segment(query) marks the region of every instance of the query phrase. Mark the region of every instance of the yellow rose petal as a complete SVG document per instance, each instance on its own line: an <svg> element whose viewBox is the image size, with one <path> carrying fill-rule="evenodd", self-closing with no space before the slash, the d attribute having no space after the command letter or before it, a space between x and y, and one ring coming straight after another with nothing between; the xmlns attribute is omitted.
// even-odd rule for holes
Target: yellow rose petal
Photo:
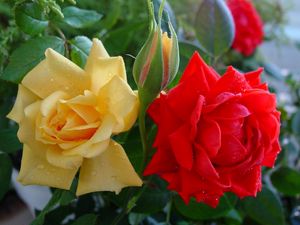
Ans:
<svg viewBox="0 0 300 225"><path fill-rule="evenodd" d="M25 107L38 100L39 100L39 97L37 96L29 90L22 85L20 85L19 84L17 97L13 108L11 111L7 116L8 118L13 120L18 123L21 121L24 115L24 111Z"/></svg>
<svg viewBox="0 0 300 225"><path fill-rule="evenodd" d="M37 115L38 115L40 111L41 101L34 102L36 103L31 104L24 109L24 116L20 123L19 124L18 137L21 142L26 144L30 146L30 147L41 151L45 151L44 146L42 143L36 140L36 132L35 134L36 129L36 125ZM43 149L38 149L41 148Z"/></svg>
<svg viewBox="0 0 300 225"><path fill-rule="evenodd" d="M30 90L41 98L45 98L51 94L57 91L64 91L71 96L76 96L84 92L84 90L89 89L90 83L89 77L85 73L82 69L72 62L63 56L51 49L47 49L45 54L47 58L41 62L24 77L22 84Z"/></svg>
<svg viewBox="0 0 300 225"><path fill-rule="evenodd" d="M22 161L21 165L21 169L18 177L18 181L25 185L32 185L30 184L38 185L42 185L59 188L68 190L70 187L73 179L78 169L64 169L56 167L48 163L46 159L46 151L42 151L38 152L32 150L26 145L24 145Z"/></svg>
<svg viewBox="0 0 300 225"><path fill-rule="evenodd" d="M65 92L61 91L56 91L50 95L45 99L42 101L41 106L41 112L43 116L47 116L53 114L57 109L57 105L59 101L60 100L68 97L68 96Z"/></svg>
<svg viewBox="0 0 300 225"><path fill-rule="evenodd" d="M92 192L101 191L112 191L118 194L122 188L130 186L142 186L142 181L134 170L122 146L113 141L111 141L108 149L98 156L94 158L88 159L84 159L80 172L79 182L78 184L77 195L81 195Z"/></svg>
<svg viewBox="0 0 300 225"><path fill-rule="evenodd" d="M50 146L47 150L47 155L46 153L47 161L52 165L60 168L69 169L77 169L79 168L81 164L83 159L82 156L76 155L71 156L67 156L63 155L63 150L58 147L59 146L53 145L55 146Z"/></svg>
<svg viewBox="0 0 300 225"><path fill-rule="evenodd" d="M135 93L133 92L128 84L118 76L114 76L103 88L101 88L98 95L99 103L97 104L101 105L104 101L107 104L108 111L114 115L118 123L114 126L113 132L116 133L122 132L128 130L132 126L135 121L137 117L138 111L138 99Z"/></svg>
<svg viewBox="0 0 300 225"><path fill-rule="evenodd" d="M90 52L90 53L88 57L87 62L85 67L85 71L90 72L92 72L94 68L94 67L97 63L97 59L100 58L109 58L109 55L103 45L101 41L95 38L94 37L92 46Z"/></svg>
<svg viewBox="0 0 300 225"><path fill-rule="evenodd" d="M93 155L97 155L101 153L105 150L106 145L107 145L105 141L110 139L111 133L112 135L112 130L115 123L115 121L113 117L109 115L108 115L103 119L102 123L94 135L88 140L84 143L74 148L69 150L65 150L64 153L66 155L81 155L84 157L88 157L89 153L89 152L93 152ZM92 149L94 150L89 150Z"/></svg>
<svg viewBox="0 0 300 225"><path fill-rule="evenodd" d="M114 77L117 76L126 81L126 72L124 63L123 58L119 56L119 57L102 58L98 58L94 59L95 63L92 70L88 70L86 71L89 76L90 76L91 80L91 91L95 94L97 94L101 87L102 87Z"/></svg>

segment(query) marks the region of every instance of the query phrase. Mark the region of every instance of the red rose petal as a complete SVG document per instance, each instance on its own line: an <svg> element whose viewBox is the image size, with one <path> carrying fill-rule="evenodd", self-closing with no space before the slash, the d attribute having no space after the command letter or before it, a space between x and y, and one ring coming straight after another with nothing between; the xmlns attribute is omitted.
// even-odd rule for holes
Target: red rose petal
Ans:
<svg viewBox="0 0 300 225"><path fill-rule="evenodd" d="M195 52L193 55L180 80L180 83L187 81L188 81L193 77L198 77L199 81L200 81L199 86L200 84L199 90L201 90L202 94L206 94L209 90L211 86L215 84L216 82L220 77L216 72L205 63L198 52Z"/></svg>
<svg viewBox="0 0 300 225"><path fill-rule="evenodd" d="M241 103L245 105L249 110L251 112L259 113L262 112L271 112L275 110L276 110L276 97L275 95L265 91L261 90L254 90L252 91L247 91L243 96L241 99Z"/></svg>
<svg viewBox="0 0 300 225"><path fill-rule="evenodd" d="M214 110L211 114L210 112L209 117L216 119L229 120L240 119L248 116L251 114L248 109L248 108L241 104L237 103L230 103L219 106L216 110Z"/></svg>
<svg viewBox="0 0 300 225"><path fill-rule="evenodd" d="M171 151L167 149L159 148L155 153L152 158L150 162L144 171L143 175L146 176L155 174L159 173L158 174L170 172L175 170L177 166L176 160L175 159Z"/></svg>
<svg viewBox="0 0 300 225"><path fill-rule="evenodd" d="M263 162L262 164L265 166L272 168L273 167L278 154L281 150L281 149L280 145L279 140L276 140L272 145L272 146L271 150L270 150L266 152L265 151Z"/></svg>
<svg viewBox="0 0 300 225"><path fill-rule="evenodd" d="M217 122L216 122L212 120L201 120L199 124L197 141L201 147L205 150L210 157L215 157L218 152L221 146L221 130Z"/></svg>
<svg viewBox="0 0 300 225"><path fill-rule="evenodd" d="M197 173L201 176L205 177L207 179L218 179L219 177L219 176L206 152L200 147L198 147L195 156L195 169Z"/></svg>
<svg viewBox="0 0 300 225"><path fill-rule="evenodd" d="M263 71L263 68L259 68L255 71L250 72L246 73L245 72L245 77L247 81L251 87L256 87L260 85L261 85L260 76Z"/></svg>
<svg viewBox="0 0 300 225"><path fill-rule="evenodd" d="M233 176L231 181L232 183L231 191L232 191L236 194L241 198L248 196L256 196L257 192L257 191L261 189L261 168L260 166L256 166L243 173L238 173Z"/></svg>
<svg viewBox="0 0 300 225"><path fill-rule="evenodd" d="M217 166L222 166L233 165L244 159L248 151L247 150L236 137L229 135L223 135L222 138L222 145L216 157L215 156L212 160L213 163L219 165Z"/></svg>
<svg viewBox="0 0 300 225"><path fill-rule="evenodd" d="M211 89L209 94L208 95L209 99L220 94L221 93L226 92L230 92L234 94L244 93L243 92L251 87L246 80L244 75L239 72L232 67L228 67L227 71L225 73L217 82Z"/></svg>
<svg viewBox="0 0 300 225"><path fill-rule="evenodd" d="M178 129L169 136L169 140L172 147L173 152L176 159L179 164L179 165L188 170L191 170L193 166L193 150L190 138L187 134L189 134L189 127L186 125L184 125Z"/></svg>

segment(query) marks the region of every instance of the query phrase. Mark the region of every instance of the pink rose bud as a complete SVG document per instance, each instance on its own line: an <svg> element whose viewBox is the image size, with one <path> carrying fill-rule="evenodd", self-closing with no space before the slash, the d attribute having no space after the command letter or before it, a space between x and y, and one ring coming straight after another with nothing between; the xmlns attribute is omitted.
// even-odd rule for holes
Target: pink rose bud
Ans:
<svg viewBox="0 0 300 225"><path fill-rule="evenodd" d="M142 102L150 103L174 78L178 70L179 64L179 55L178 42L175 30L170 22L169 23L170 37L166 32L162 32L161 25L161 16L163 8L163 4L161 5L160 10L160 14L158 24L154 15L154 8L152 3L149 3L150 21L150 30L148 38L141 50L136 58L133 69L133 73L135 81L139 89L139 93L141 101Z"/></svg>

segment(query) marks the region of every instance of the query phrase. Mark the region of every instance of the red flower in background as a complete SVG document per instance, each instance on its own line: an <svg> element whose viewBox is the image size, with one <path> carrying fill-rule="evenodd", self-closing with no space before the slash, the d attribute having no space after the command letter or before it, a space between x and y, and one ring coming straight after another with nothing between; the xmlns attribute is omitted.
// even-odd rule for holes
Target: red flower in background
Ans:
<svg viewBox="0 0 300 225"><path fill-rule="evenodd" d="M211 68L206 65L198 53L195 52L178 85L166 94L162 94L151 105L148 112L158 127L158 131L154 145L157 150L144 172L144 175L157 174L169 183L168 189L177 191L187 204L192 196L198 201L216 207L223 192L233 192L240 197L255 196L257 192L261 190L261 166L272 167L280 149L278 138L280 130L280 114L276 109L276 96L269 92L266 84L260 82L260 76L262 69L253 72L242 74L230 66L226 73L221 77Z"/></svg>
<svg viewBox="0 0 300 225"><path fill-rule="evenodd" d="M233 44L233 48L244 55L247 56L251 55L255 50L260 43L261 45L264 35L263 28L263 24L261 19L258 13L253 5L250 0L227 0L227 4L233 16L235 25L235 36Z"/></svg>

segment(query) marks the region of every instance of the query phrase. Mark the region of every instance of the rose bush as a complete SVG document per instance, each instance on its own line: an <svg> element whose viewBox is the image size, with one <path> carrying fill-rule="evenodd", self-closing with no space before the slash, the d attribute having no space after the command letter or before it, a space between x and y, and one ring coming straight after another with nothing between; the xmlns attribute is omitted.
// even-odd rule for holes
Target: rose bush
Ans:
<svg viewBox="0 0 300 225"><path fill-rule="evenodd" d="M177 191L187 204L192 196L198 201L204 202L214 207L217 206L220 197L225 192L232 192L240 197L255 196L261 189L261 166L272 167L280 148L279 142L280 120L280 114L276 109L276 96L270 93L266 84L260 82L260 76L262 69L249 73L243 74L231 67L227 69L226 73L221 77L211 68L204 63L199 54L195 53L191 59L178 85L166 94L162 94L150 106L148 111L150 116L158 126L158 130L154 145L157 150L144 172L144 175L157 174L169 183L168 189Z"/></svg>
<svg viewBox="0 0 300 225"><path fill-rule="evenodd" d="M119 193L122 188L128 186L141 186L142 182L134 170L121 145L111 139L112 135L129 130L135 121L138 113L138 98L126 82L126 73L122 57L110 57L99 40L94 39L91 51L84 70L52 49L46 49L46 58L27 74L20 84L16 102L8 117L19 123L18 137L24 145L22 163L18 180L24 184L37 184L64 189L69 189L73 179L81 166L77 191L77 195L98 191L112 191Z"/></svg>
<svg viewBox="0 0 300 225"><path fill-rule="evenodd" d="M235 27L235 34L234 41L232 47L239 52L246 56L250 56L262 42L264 37L263 23L258 13L250 0L227 0L227 4L231 12L234 19Z"/></svg>

